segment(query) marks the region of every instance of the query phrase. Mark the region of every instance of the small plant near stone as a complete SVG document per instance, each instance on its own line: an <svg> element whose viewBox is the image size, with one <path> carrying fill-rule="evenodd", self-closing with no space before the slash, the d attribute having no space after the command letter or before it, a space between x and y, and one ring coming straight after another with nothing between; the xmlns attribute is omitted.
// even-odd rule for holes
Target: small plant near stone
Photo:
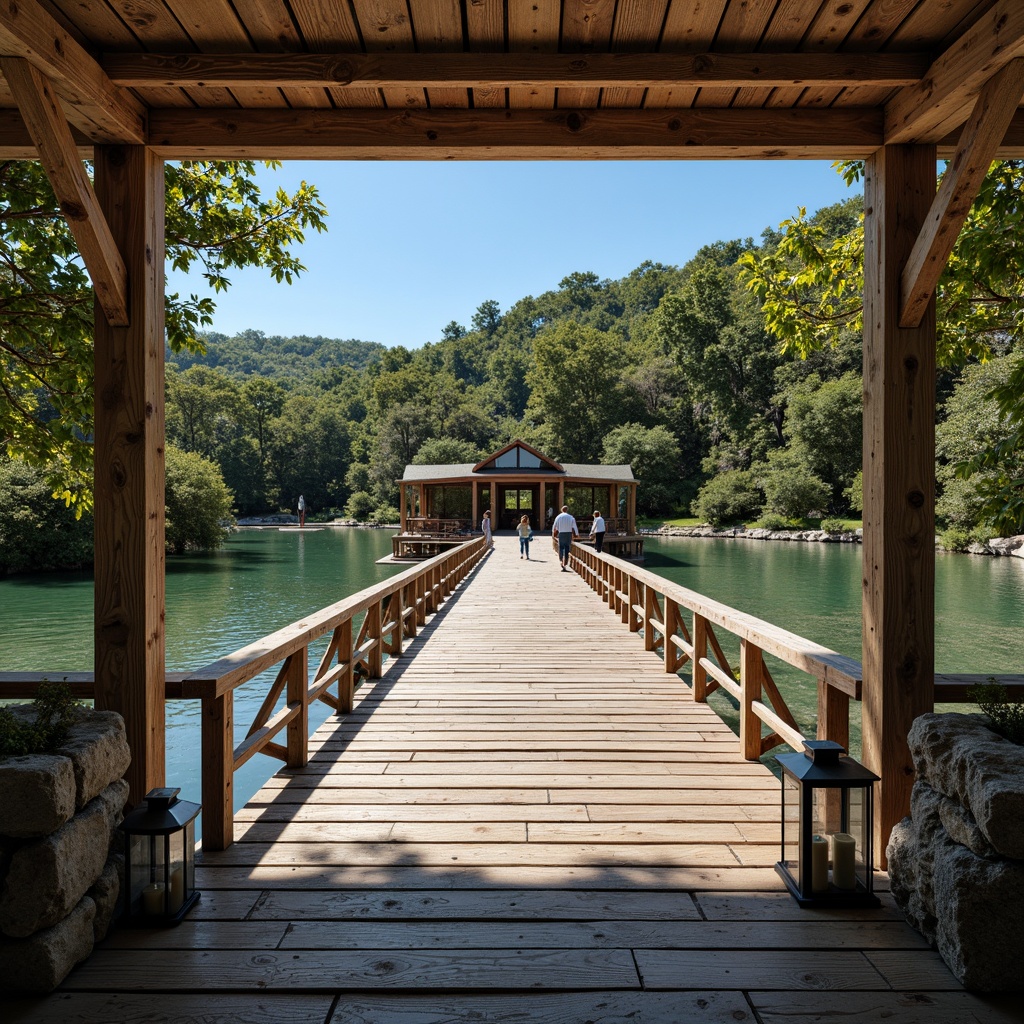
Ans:
<svg viewBox="0 0 1024 1024"><path fill-rule="evenodd" d="M940 536L940 543L945 550L955 552L965 552L971 542L971 536L967 531L956 527L950 527L943 532Z"/></svg>
<svg viewBox="0 0 1024 1024"><path fill-rule="evenodd" d="M67 683L44 680L37 689L37 694L32 704L36 711L35 721L14 714L10 706L0 707L0 757L13 757L52 752L65 743L81 703L74 698Z"/></svg>
<svg viewBox="0 0 1024 1024"><path fill-rule="evenodd" d="M821 520L820 525L820 529L829 533L842 533L845 529L845 524L843 519L826 517Z"/></svg>
<svg viewBox="0 0 1024 1024"><path fill-rule="evenodd" d="M770 512L762 515L756 523L756 527L771 530L779 530L792 529L792 525L787 518L779 514Z"/></svg>
<svg viewBox="0 0 1024 1024"><path fill-rule="evenodd" d="M1024 703L1010 701L1006 687L992 678L988 682L975 685L968 690L968 698L976 703L988 717L992 728L1005 738L1014 743L1024 745Z"/></svg>

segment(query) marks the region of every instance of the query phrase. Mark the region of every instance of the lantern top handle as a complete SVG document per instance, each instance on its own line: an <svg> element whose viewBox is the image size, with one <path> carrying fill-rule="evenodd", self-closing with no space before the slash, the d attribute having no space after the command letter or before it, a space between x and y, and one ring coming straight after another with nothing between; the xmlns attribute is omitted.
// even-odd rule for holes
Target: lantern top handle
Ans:
<svg viewBox="0 0 1024 1024"><path fill-rule="evenodd" d="M830 740L804 740L804 754L815 764L822 767L839 764L840 757L846 755L847 751L841 744Z"/></svg>
<svg viewBox="0 0 1024 1024"><path fill-rule="evenodd" d="M177 802L180 791L180 787L166 787L164 788L155 788L149 791L144 798L150 811L164 812Z"/></svg>

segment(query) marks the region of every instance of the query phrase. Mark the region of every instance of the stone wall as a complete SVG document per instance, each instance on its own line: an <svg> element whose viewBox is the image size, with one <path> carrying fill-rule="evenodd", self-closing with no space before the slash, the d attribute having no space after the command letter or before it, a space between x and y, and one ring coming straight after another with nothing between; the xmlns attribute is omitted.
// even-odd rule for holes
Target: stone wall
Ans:
<svg viewBox="0 0 1024 1024"><path fill-rule="evenodd" d="M83 710L72 728L66 745L54 754L0 759L0 965L0 991L47 992L55 988L78 962L86 958L105 935L117 911L122 863L114 837L129 790L122 778L131 760L122 719L115 713ZM32 717L33 707L13 708L16 714Z"/></svg>
<svg viewBox="0 0 1024 1024"><path fill-rule="evenodd" d="M993 732L981 715L927 714L916 719L908 737L917 775L912 795L911 814L894 829L887 848L892 894L912 925L934 944L956 977L969 989L984 992L1024 991L1024 769L1024 749Z"/></svg>

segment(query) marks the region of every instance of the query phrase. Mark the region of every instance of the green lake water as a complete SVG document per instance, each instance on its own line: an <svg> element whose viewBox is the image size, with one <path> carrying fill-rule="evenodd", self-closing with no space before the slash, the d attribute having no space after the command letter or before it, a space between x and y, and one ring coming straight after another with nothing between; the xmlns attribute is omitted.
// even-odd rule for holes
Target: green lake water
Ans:
<svg viewBox="0 0 1024 1024"><path fill-rule="evenodd" d="M313 611L397 573L403 566L375 564L390 548L390 530L325 529L314 532L240 531L216 554L167 560L167 669L194 670ZM651 538L646 543L646 569L860 660L860 545ZM938 671L1017 672L1024 670L1024 559L938 554L936 569L936 667ZM14 577L0 580L0 670L90 671L92 664L92 579L89 573ZM199 800L199 705L191 700L168 703L167 784L181 786L185 797ZM816 712L816 688L807 676L769 658L769 666L801 727L812 728ZM236 775L235 805L243 805L280 763L256 756ZM237 739L241 740L266 692L266 682L255 681L236 692ZM727 699L719 693L711 702L735 726L735 714ZM728 657L738 654L738 642L719 634ZM309 659L315 669L319 647ZM329 710L320 703L319 721ZM859 731L855 720L854 749Z"/></svg>

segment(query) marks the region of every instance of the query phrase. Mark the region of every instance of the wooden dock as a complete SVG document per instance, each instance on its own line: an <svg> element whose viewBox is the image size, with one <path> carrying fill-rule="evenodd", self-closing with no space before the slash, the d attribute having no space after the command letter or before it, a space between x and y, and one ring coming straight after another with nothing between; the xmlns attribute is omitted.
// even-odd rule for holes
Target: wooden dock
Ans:
<svg viewBox="0 0 1024 1024"><path fill-rule="evenodd" d="M514 538L498 537L495 549L382 674L357 690L355 710L320 727L308 768L282 770L238 814L237 842L224 852L200 854L200 904L179 928L161 931L117 931L47 999L18 1001L5 1020L46 1024L128 1020L327 1024L499 1024L738 1022L785 1024L830 1019L887 1024L1020 1021L1019 1007L965 994L938 957L902 920L885 892L880 911L800 911L772 869L778 857L779 782L760 763L741 760L735 735L614 616L574 572L562 573L548 544L536 542L531 561L519 559Z"/></svg>

